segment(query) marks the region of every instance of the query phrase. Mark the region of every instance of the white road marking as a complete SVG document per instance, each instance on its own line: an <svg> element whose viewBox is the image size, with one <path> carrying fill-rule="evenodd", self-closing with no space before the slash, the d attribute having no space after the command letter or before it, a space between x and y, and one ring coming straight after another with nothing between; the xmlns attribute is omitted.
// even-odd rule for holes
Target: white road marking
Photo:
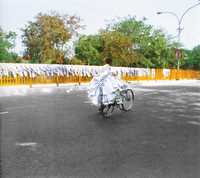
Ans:
<svg viewBox="0 0 200 178"><path fill-rule="evenodd" d="M22 147L29 146L36 146L38 144L35 142L20 142L22 143L18 142L14 145L19 146L24 146Z"/></svg>
<svg viewBox="0 0 200 178"><path fill-rule="evenodd" d="M84 103L93 103L90 101L84 101Z"/></svg>
<svg viewBox="0 0 200 178"><path fill-rule="evenodd" d="M9 113L6 111L4 112L0 112L0 116L1 115Z"/></svg>
<svg viewBox="0 0 200 178"><path fill-rule="evenodd" d="M199 125L200 127L200 122L192 121L188 121L187 123L195 125Z"/></svg>
<svg viewBox="0 0 200 178"><path fill-rule="evenodd" d="M70 93L72 90L73 89L69 89L65 91L68 93Z"/></svg>
<svg viewBox="0 0 200 178"><path fill-rule="evenodd" d="M8 110L12 110L15 109L13 110L18 109L22 109L31 107L35 107L37 105L25 105L21 106L18 106L5 108Z"/></svg>
<svg viewBox="0 0 200 178"><path fill-rule="evenodd" d="M200 103L192 103L191 105L195 106L200 107Z"/></svg>

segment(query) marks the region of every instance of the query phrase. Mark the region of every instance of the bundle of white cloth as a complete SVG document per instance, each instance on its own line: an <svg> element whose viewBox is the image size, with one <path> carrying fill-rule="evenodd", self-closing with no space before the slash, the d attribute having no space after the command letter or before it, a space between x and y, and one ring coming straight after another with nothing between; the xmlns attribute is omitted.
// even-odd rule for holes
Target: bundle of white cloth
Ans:
<svg viewBox="0 0 200 178"><path fill-rule="evenodd" d="M119 77L113 75L113 74L109 65L104 65L101 71L101 74L94 76L89 85L88 90L88 96L91 101L94 105L99 106L102 104L106 105L108 104L112 104L115 99L117 90L123 90L123 89L128 87L128 84L120 79Z"/></svg>

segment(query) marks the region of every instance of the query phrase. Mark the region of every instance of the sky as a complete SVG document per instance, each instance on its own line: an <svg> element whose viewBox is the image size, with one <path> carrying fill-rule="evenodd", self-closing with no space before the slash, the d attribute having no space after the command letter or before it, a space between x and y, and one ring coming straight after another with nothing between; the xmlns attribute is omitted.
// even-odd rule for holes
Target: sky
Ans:
<svg viewBox="0 0 200 178"><path fill-rule="evenodd" d="M98 30L105 27L112 19L119 17L123 18L129 15L134 16L140 21L143 17L147 17L146 24L152 25L156 29L161 28L168 34L175 36L177 35L178 21L173 15L167 14L157 15L156 12L161 11L167 11L175 13L180 18L187 9L200 1L196 0L127 0L0 0L0 26L6 31L14 31L18 34L15 51L22 54L23 48L20 36L22 34L20 29L25 27L28 21L34 21L35 16L40 12L45 13L52 11L56 11L61 14L78 15L82 20L82 24L86 25L85 29L80 33L87 34L93 34L98 33ZM181 24L183 28L180 40L184 47L190 49L200 44L200 25L199 21L200 17L200 5L186 12Z"/></svg>

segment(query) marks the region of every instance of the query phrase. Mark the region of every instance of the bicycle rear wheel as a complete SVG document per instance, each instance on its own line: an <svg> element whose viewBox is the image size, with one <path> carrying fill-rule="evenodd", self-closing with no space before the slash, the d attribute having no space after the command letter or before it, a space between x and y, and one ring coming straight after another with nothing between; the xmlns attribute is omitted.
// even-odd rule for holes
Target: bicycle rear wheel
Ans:
<svg viewBox="0 0 200 178"><path fill-rule="evenodd" d="M127 111L131 110L133 106L134 102L134 94L132 90L130 89L129 89L122 91L123 93L121 94L125 97L124 98L122 105L121 104L122 110Z"/></svg>

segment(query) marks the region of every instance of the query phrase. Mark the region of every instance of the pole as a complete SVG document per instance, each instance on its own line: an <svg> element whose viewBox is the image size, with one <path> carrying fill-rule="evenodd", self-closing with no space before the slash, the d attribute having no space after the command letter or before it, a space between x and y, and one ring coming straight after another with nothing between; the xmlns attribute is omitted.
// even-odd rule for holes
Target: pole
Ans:
<svg viewBox="0 0 200 178"><path fill-rule="evenodd" d="M179 45L180 43L181 37L181 33L183 29L182 27L181 29L181 24L183 20L183 18L187 13L189 11L195 7L199 5L200 5L200 2L197 3L192 6L191 6L184 11L180 18L179 17L176 13L169 11L157 12L158 15L163 14L170 14L176 17L178 23L178 27L177 30L178 32L177 37L177 41ZM177 65L177 70L181 69L180 68L180 55L176 55ZM179 52L180 54L180 51Z"/></svg>

